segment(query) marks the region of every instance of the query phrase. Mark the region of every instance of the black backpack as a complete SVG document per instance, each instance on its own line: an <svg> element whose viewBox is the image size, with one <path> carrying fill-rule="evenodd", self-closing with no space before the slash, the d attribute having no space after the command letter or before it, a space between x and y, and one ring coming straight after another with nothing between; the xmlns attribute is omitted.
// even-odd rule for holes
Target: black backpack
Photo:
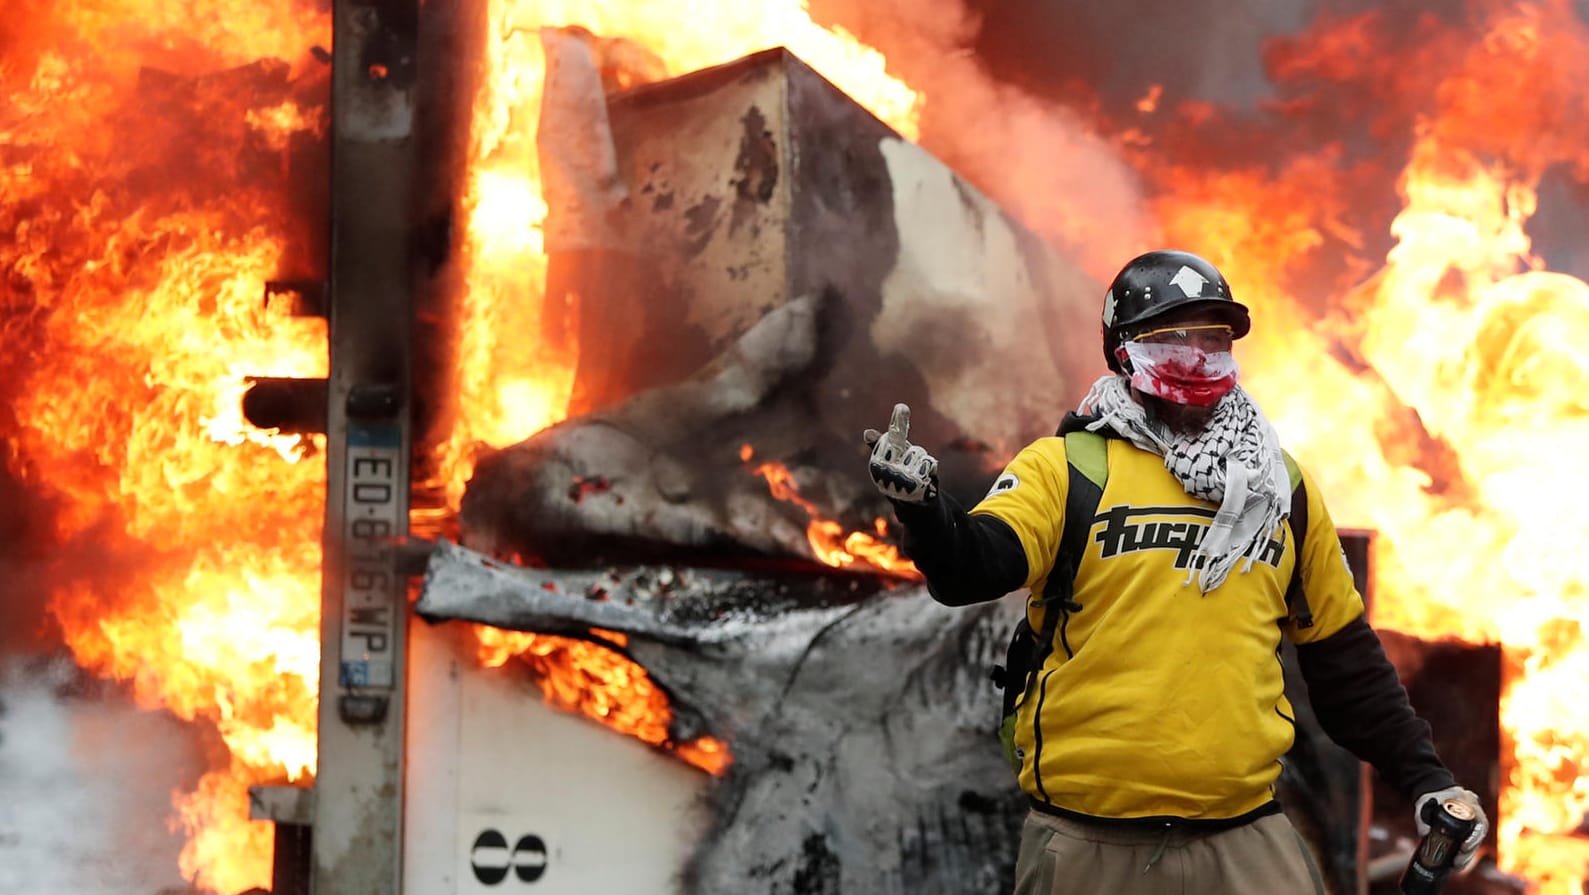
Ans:
<svg viewBox="0 0 1589 895"><path fill-rule="evenodd" d="M1108 447L1106 435L1085 429L1085 419L1071 415L1057 433L1065 439L1069 484L1059 549L1041 595L1030 598L1029 608L1043 608L1042 632L1034 632L1025 613L1012 631L1004 665L994 665L991 678L1003 693L998 733L1008 760L1018 773L1022 764L1013 744L1018 708L1037 680L1037 675L1058 640L1068 657L1073 654L1065 635L1070 616L1084 608L1072 599L1076 571L1086 547L1086 538L1096 520L1098 506L1108 475ZM1304 542L1308 523L1307 496L1299 468L1287 452L1284 459L1293 489L1289 521L1297 551ZM1314 622L1301 583L1301 559L1297 557L1285 597L1287 606L1294 610L1298 628L1310 628Z"/></svg>

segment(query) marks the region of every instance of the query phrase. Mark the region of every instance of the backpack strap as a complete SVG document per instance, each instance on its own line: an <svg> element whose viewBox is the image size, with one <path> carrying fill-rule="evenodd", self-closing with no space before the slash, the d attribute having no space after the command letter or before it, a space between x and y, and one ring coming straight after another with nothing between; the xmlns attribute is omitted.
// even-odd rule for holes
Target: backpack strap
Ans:
<svg viewBox="0 0 1589 895"><path fill-rule="evenodd" d="M1052 650L1057 631L1068 657L1072 653L1064 638L1064 626L1071 613L1080 611L1082 607L1072 599L1075 577L1108 475L1107 439L1103 435L1083 429L1065 432L1068 481L1067 497L1059 548L1037 605L1044 608L1044 617L1033 668L1034 676Z"/></svg>
<svg viewBox="0 0 1589 895"><path fill-rule="evenodd" d="M1080 472L1088 484L1097 487L1099 498L1108 476L1108 451L1107 439L1104 435L1083 429L1064 433L1068 464L1073 472ZM1076 484L1076 477L1071 475L1071 484ZM1095 508L1097 501L1092 501L1089 505ZM1067 523L1071 517L1066 516Z"/></svg>
<svg viewBox="0 0 1589 895"><path fill-rule="evenodd" d="M1059 547L1039 599L1033 605L1043 608L1041 631L1036 633L1026 657L1026 679L1020 682L1020 702L1030 698L1057 637L1067 656L1073 655L1065 636L1070 614L1081 611L1082 606L1073 599L1075 577L1107 478L1107 442L1105 436L1084 430L1060 430L1066 442L1068 487ZM1013 745L1016 698L1013 686L1005 692L1005 713L1000 732L1009 758L1018 771L1021 763ZM1044 742L1040 725L1035 732L1034 749L1040 754ZM1020 639L1022 631L1032 632L1024 616L1018 624L1016 638ZM1047 802L1048 796L1040 776L1036 782L1039 795Z"/></svg>
<svg viewBox="0 0 1589 895"><path fill-rule="evenodd" d="M1292 573L1285 596L1285 602L1295 618L1297 627L1303 629L1312 627L1314 622L1303 584L1302 562L1303 550L1308 528L1308 496L1299 466L1289 453L1282 451L1292 490L1289 522L1292 532L1295 555Z"/></svg>

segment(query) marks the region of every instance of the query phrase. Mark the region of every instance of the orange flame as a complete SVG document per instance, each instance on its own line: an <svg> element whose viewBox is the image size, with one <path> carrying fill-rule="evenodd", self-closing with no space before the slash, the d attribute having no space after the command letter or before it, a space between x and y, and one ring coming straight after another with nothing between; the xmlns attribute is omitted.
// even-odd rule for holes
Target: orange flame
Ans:
<svg viewBox="0 0 1589 895"><path fill-rule="evenodd" d="M717 776L725 772L732 759L725 744L710 736L680 744L673 741L667 728L671 713L668 696L657 688L645 670L605 647L587 641L477 626L478 658L483 666L496 669L515 658L529 666L542 684L549 704L565 711L580 712L651 745L668 748L690 764ZM614 632L597 630L592 633L621 647L627 643L627 636Z"/></svg>
<svg viewBox="0 0 1589 895"><path fill-rule="evenodd" d="M784 464L774 461L766 461L754 467L752 472L766 479L771 493L775 498L798 505L810 518L807 529L807 537L815 557L824 564L838 568L854 566L871 569L907 579L920 579L921 575L912 562L901 555L897 547L881 539L889 536L887 521L880 517L874 520L875 535L860 531L846 532L839 522L822 518L819 508L801 495L793 474ZM740 456L748 462L755 453L750 445L743 445Z"/></svg>
<svg viewBox="0 0 1589 895"><path fill-rule="evenodd" d="M1589 577L1579 556L1589 521L1583 471L1568 459L1588 453L1589 284L1545 269L1528 236L1543 173L1553 166L1589 171L1583 127L1560 128L1559 109L1584 107L1589 29L1565 3L1472 4L1476 28L1466 34L1431 16L1419 20L1414 39L1392 45L1385 10L1322 24L1272 54L1278 80L1398 83L1377 99L1370 127L1378 138L1408 130L1408 155L1389 164L1403 205L1388 225L1396 244L1382 257L1363 250L1374 241L1360 224L1391 191L1370 163L1343 164L1350 150L1339 142L1313 146L1247 167L1175 158L1169 145L1138 153L1144 174L1164 184L1155 206L1165 224L1164 241L1200 250L1215 260L1255 311L1255 329L1242 348L1247 386L1261 398L1292 450L1314 470L1339 522L1377 529L1375 624L1421 637L1501 644L1507 664L1500 714L1505 754L1498 833L1500 867L1537 885L1541 895L1579 895L1589 878L1589 841L1575 833L1589 808L1589 716L1572 699L1589 685L1589 651L1580 626L1589 613ZM1187 122L1211 114L1203 109L1185 112Z"/></svg>
<svg viewBox="0 0 1589 895"><path fill-rule="evenodd" d="M248 376L323 376L327 372L324 322L286 318L264 305L264 283L280 273L294 245L286 193L291 137L322 126L315 67L296 72L284 61L329 38L329 19L306 2L228 9L71 2L34 7L25 36L12 31L0 53L0 84L9 103L0 114L0 271L0 343L31 358L8 388L12 472L55 505L53 537L59 552L48 599L64 640L82 667L127 684L139 703L215 729L231 756L176 799L177 820L190 836L180 857L183 874L205 889L236 891L270 884L271 828L247 819L247 785L304 779L314 771L323 464L312 461L320 441L253 430L240 416Z"/></svg>
<svg viewBox="0 0 1589 895"><path fill-rule="evenodd" d="M474 107L463 257L466 270L459 355L458 424L437 455L437 480L430 488L442 496L444 519L458 507L479 448L508 446L563 418L571 395L576 358L544 335L543 292L547 261L541 232L547 210L542 194L536 139L545 63L538 32L543 27L579 26L610 42L628 42L643 59L628 76L660 77L723 63L770 46L786 46L901 132L915 136L921 96L885 71L885 59L844 32L813 25L801 0L772 0L716 6L710 29L680 29L676 22L701 16L699 7L678 0L641 4L611 0L550 4L533 0L490 0L486 46L488 74ZM613 652L563 638L523 635L503 636L480 629L482 661L498 662L511 650L525 654L552 704L578 710L649 743L664 743L670 711L643 671ZM837 541L837 532L823 536L833 562L890 561L862 532ZM726 746L709 738L675 746L675 752L703 769L718 772L729 762Z"/></svg>
<svg viewBox="0 0 1589 895"><path fill-rule="evenodd" d="M774 0L722 5L713 11L711 29L680 29L676 23L702 14L696 6L679 0L643 4L605 0L553 4L532 0L490 0L485 48L488 73L474 106L467 194L464 199L467 216L463 265L467 269L459 363L461 371L459 423L441 452L447 504L457 506L478 446L501 447L517 442L562 418L571 393L574 361L543 337L543 293L546 264L542 231L546 213L536 143L546 64L538 32L543 27L575 26L643 47L663 66L654 76L685 72L725 62L767 47L785 45L908 137L915 135L922 97L885 71L885 58L842 31L825 29L810 22L803 0Z"/></svg>
<svg viewBox="0 0 1589 895"><path fill-rule="evenodd" d="M215 726L233 755L176 801L188 837L182 871L200 887L232 892L269 884L269 825L247 821L244 790L252 783L303 779L313 772L318 664L318 547L324 480L319 441L256 431L243 422L238 405L249 376L324 376L324 325L272 316L261 301L264 282L282 271L288 232L284 184L232 169L239 156L281 174L295 134L325 135L324 99L303 103L298 73L273 58L302 59L311 75L322 71L304 50L329 44L329 18L311 2L204 9L57 3L18 40L9 32L0 74L10 104L0 121L4 229L14 237L0 246L6 306L29 310L0 322L8 349L40 348L11 408L18 428L7 459L31 487L57 497L57 540L75 561L51 598L64 637L83 667L129 683L141 703ZM785 41L843 85L878 82L879 110L910 134L919 97L883 72L882 58L846 36L815 27L792 0L782 5L725 11L722 26L692 38L671 26L687 8L594 5L553 13L528 3L494 5L487 81L477 108L467 210L459 424L436 458L441 507L417 507L415 526L440 525L456 508L477 445L508 445L561 418L571 383L573 359L534 345L544 260L538 228L543 215L533 145L541 75L534 27L571 21L600 27L627 20L615 33L674 35L656 49L674 70L687 70ZM551 682L558 704L581 707L653 743L665 729L666 706L642 674L609 653L545 637L534 650L547 669L571 669L584 683ZM706 739L675 748L700 767L719 771L729 760L722 743ZM162 130L158 116L173 91L183 119Z"/></svg>
<svg viewBox="0 0 1589 895"><path fill-rule="evenodd" d="M1162 85L1154 84L1149 89L1135 104L1135 109L1144 114L1150 114L1157 111L1164 91Z"/></svg>
<svg viewBox="0 0 1589 895"><path fill-rule="evenodd" d="M265 279L280 273L292 231L279 183L233 170L238 156L278 162L293 133L323 133L324 110L291 90L231 91L201 78L329 43L329 21L317 2L155 4L64 2L32 5L27 31L0 44L0 234L0 343L32 359L18 382L8 382L7 461L31 489L53 498L61 563L50 605L82 666L127 683L139 700L215 728L232 755L178 800L185 874L201 887L230 892L269 884L269 826L246 821L246 785L312 774L317 669L318 549L324 478L315 441L250 430L236 412L247 375L324 376L324 331L309 321L274 319L259 301ZM1589 721L1573 699L1589 682L1589 652L1580 629L1589 592L1576 544L1589 527L1572 458L1585 455L1589 285L1543 268L1526 231L1546 169L1589 170L1582 127L1589 33L1563 0L1472 5L1483 37L1465 42L1422 19L1415 50L1383 45L1374 13L1328 23L1274 55L1274 77L1344 81L1379 63L1378 81L1417 93L1423 107L1378 109L1375 136L1415 124L1388 256L1373 253L1361 220L1379 184L1336 143L1279 153L1250 169L1177 159L1133 129L1121 145L1155 184L1162 239L1208 253L1257 305L1260 324L1244 347L1248 382L1331 498L1336 519L1380 531L1378 624L1424 636L1502 643L1510 667L1500 715L1510 749L1499 829L1502 867L1540 884L1540 895L1577 895L1585 883L1589 844L1571 834L1589 808ZM439 517L455 511L477 445L506 446L563 417L575 361L539 342L543 214L534 138L542 78L538 26L574 24L645 46L678 73L783 43L910 138L923 98L887 73L886 59L842 32L814 26L799 0L723 4L706 30L675 27L701 10L683 3L491 1L485 79L474 113L465 222L459 425L438 453ZM632 667L581 642L481 630L482 662L528 655L556 704L623 721L640 738L665 736L667 704ZM825 562L891 563L865 555L874 539L811 515L811 548ZM1340 253L1332 286L1359 280L1349 299L1323 310L1297 279L1327 250ZM1215 109L1187 105L1174 117L1154 89L1136 111L1186 127L1218 125ZM165 79L188 91L166 129L138 94ZM709 771L726 765L724 744L708 740L673 747ZM769 485L803 506L785 469L763 463ZM296 85L306 74L259 72Z"/></svg>

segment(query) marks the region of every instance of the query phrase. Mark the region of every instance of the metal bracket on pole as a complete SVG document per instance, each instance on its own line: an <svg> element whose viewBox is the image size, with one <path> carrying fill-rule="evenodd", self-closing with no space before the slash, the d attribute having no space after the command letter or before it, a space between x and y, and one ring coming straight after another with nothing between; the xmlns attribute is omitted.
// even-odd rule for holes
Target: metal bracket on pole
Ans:
<svg viewBox="0 0 1589 895"><path fill-rule="evenodd" d="M288 312L292 317L328 317L327 302L327 285L321 280L272 280L265 283L265 303L268 308L273 302L284 297L290 302Z"/></svg>

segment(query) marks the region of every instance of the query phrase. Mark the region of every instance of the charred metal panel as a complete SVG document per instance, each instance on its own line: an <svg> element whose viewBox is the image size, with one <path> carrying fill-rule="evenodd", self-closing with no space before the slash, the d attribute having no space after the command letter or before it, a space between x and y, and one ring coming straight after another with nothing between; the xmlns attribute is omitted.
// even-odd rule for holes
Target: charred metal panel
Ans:
<svg viewBox="0 0 1589 895"><path fill-rule="evenodd" d="M708 895L771 892L817 895L1004 895L1013 888L1015 855L1026 804L995 735L999 704L986 670L999 661L1022 604L1012 599L954 609L935 602L920 585L854 594L841 577L650 566L581 573L511 567L444 542L432 555L417 612L430 619L465 619L504 628L584 637L630 656L667 692L675 719L669 732L681 742L705 733L727 741L734 761L708 794L708 815L679 880L660 880L653 890Z"/></svg>
<svg viewBox="0 0 1589 895"><path fill-rule="evenodd" d="M538 556L558 566L586 566L639 559L662 552L669 562L690 564L735 558L814 563L806 533L809 517L798 505L776 498L740 452L742 445L753 444L759 456L787 457L812 449L808 405L818 344L817 326L825 302L803 297L777 308L749 330L703 374L549 428L514 447L481 459L462 503L467 542L481 550ZM874 487L859 488L849 481L860 458L845 466L795 468L807 488L829 495L827 511L838 516L864 516L866 524L886 509Z"/></svg>
<svg viewBox="0 0 1589 895"><path fill-rule="evenodd" d="M1011 441L1047 433L1079 395L1098 358L1065 351L1066 336L1094 331L1103 288L927 153L902 138L789 52L778 49L613 96L608 104L612 144L627 196L612 209L613 225L578 251L551 246L550 307L569 304L578 320L579 368L574 411L602 408L648 387L674 382L697 370L772 309L798 296L831 291L843 299L825 326L833 332L815 422L849 438L897 400L911 401L923 438L946 443L968 430ZM882 398L856 388L869 378L889 382L894 397Z"/></svg>
<svg viewBox="0 0 1589 895"><path fill-rule="evenodd" d="M1051 434L1100 368L1095 336L1102 287L929 154L908 142L785 50L775 50L610 97L599 134L581 130L583 119L544 121L541 134L542 169L577 169L596 139L610 140L617 190L590 164L564 196L593 207L548 212L548 326L576 341L579 363L570 423L541 441L569 438L564 480L547 482L536 455L566 447L527 443L481 460L464 501L463 524L471 543L531 555L569 546L561 561L589 563L624 534L609 528L550 530L621 497L615 490L584 506L577 482L622 482L633 506L717 512L718 518L674 531L709 539L723 519L747 514L733 493L751 484L768 496L738 452L748 444L756 457L797 465L796 477L825 493L824 509L852 529L867 529L890 509L865 480L861 430L882 424L895 401L911 403L914 439L933 448L946 488L966 501L981 496L992 469L1034 437ZM787 342L755 346L765 356L747 359L739 339L796 301L814 305L810 327L785 327ZM604 442L628 440L621 450L586 450L578 426ZM809 521L796 506L761 515L785 515L797 534ZM751 390L761 396L748 407L738 399ZM729 368L754 375L736 380L722 374ZM720 482L718 494L695 486Z"/></svg>
<svg viewBox="0 0 1589 895"><path fill-rule="evenodd" d="M926 150L898 136L798 59L785 53L772 57L784 72L790 125L791 218L788 243L790 295L836 292L846 300L829 322L830 338L818 395L822 417L842 439L878 422L879 414L900 400L911 405L913 432L933 447L951 481L964 459L985 474L988 457L962 457L965 446L991 442L994 454L1006 456L1034 437L1049 435L1102 369L1095 341L1104 288ZM973 499L987 484L976 474Z"/></svg>
<svg viewBox="0 0 1589 895"><path fill-rule="evenodd" d="M789 297L787 234L791 184L787 177L789 144L783 80L763 56L641 88L614 98L608 107L612 147L627 196L612 212L617 221L600 232L555 240L557 214L596 218L595 214L562 208L549 211L548 309L569 307L580 358L573 411L604 408L650 385L676 381L697 369L769 310ZM737 202L736 171L758 167L753 190L759 201ZM756 159L738 164L749 129L753 130Z"/></svg>

